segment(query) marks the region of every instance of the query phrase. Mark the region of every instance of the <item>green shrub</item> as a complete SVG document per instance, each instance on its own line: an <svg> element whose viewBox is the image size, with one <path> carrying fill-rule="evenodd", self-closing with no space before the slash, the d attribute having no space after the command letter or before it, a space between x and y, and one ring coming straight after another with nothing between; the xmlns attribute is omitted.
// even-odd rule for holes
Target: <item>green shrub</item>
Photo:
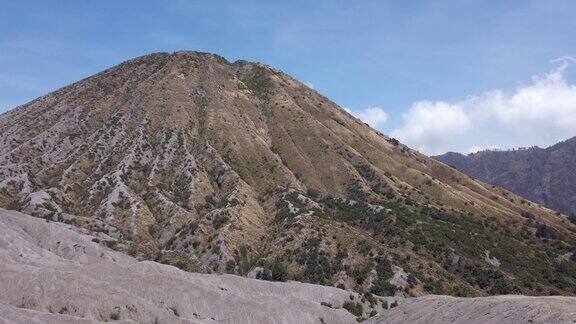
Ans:
<svg viewBox="0 0 576 324"><path fill-rule="evenodd" d="M341 306L349 312L357 317L361 317L363 313L363 308L362 304L353 302L351 301L347 301Z"/></svg>
<svg viewBox="0 0 576 324"><path fill-rule="evenodd" d="M277 258L275 260L269 263L264 263L264 269L257 274L257 279L272 281L278 281L283 282L287 281L288 277L288 271L285 265L283 265Z"/></svg>
<svg viewBox="0 0 576 324"><path fill-rule="evenodd" d="M226 272L229 273L233 273L235 272L236 264L235 260L231 259L226 262Z"/></svg>

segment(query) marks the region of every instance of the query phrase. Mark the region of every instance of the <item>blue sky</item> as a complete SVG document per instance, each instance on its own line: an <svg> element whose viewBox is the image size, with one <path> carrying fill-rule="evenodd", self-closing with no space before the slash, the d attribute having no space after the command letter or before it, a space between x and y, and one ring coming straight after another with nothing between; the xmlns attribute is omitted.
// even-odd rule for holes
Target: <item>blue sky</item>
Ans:
<svg viewBox="0 0 576 324"><path fill-rule="evenodd" d="M576 117L576 91L571 84L573 59L554 60L576 54L576 1L487 1L465 0L443 1L200 1L187 0L167 1L14 1L0 0L0 113L38 96L136 56L158 51L197 50L217 53L232 61L242 59L264 62L291 74L383 131L395 135L414 147L431 154L448 150L467 151L484 148L547 145L574 134L560 121ZM528 127L533 124L512 124L497 111L483 121L487 126L475 127L480 123L472 110L492 104L503 105L506 113L524 109L514 106L514 98L526 89L538 92L537 79L546 79L564 67L559 78L568 98L556 105L557 119L549 122L551 136L508 134L506 129ZM448 121L430 128L428 117ZM539 118L548 108L539 107L532 117ZM493 101L490 94L502 93L503 100ZM486 98L482 102L470 101L471 97ZM463 130L450 123L470 126ZM515 138L503 142L502 136ZM517 122L526 118L516 116Z"/></svg>

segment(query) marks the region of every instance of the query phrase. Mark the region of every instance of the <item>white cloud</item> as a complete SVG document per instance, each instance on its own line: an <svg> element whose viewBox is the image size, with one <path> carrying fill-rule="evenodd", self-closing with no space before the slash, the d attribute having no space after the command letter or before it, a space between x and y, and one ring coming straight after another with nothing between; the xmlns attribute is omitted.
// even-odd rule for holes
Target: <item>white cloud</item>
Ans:
<svg viewBox="0 0 576 324"><path fill-rule="evenodd" d="M472 122L468 116L461 107L443 102L434 102L425 101L415 103L408 112L404 114L404 126L392 132L392 136L400 139L404 142L424 152L441 150L444 147L453 145L458 136L462 135L472 127Z"/></svg>
<svg viewBox="0 0 576 324"><path fill-rule="evenodd" d="M543 76L535 76L529 84L519 87L510 94L499 89L470 97L462 101L453 103L424 101L415 103L403 116L403 125L392 132L392 136L396 137L408 145L430 154L439 154L450 151L468 152L471 148L488 147L510 148L522 146L547 146L576 135L576 85L569 83L564 76L567 69L575 60L569 56L557 61L559 66Z"/></svg>
<svg viewBox="0 0 576 324"><path fill-rule="evenodd" d="M352 113L363 121L369 125L374 128L380 126L386 122L388 118L388 114L381 108L377 107L369 107L364 110L357 112Z"/></svg>

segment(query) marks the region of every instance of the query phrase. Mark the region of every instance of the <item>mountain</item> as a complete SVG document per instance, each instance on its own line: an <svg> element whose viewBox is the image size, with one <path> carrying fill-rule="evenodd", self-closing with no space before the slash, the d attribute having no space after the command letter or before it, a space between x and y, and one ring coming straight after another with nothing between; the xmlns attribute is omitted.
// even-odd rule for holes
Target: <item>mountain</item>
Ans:
<svg viewBox="0 0 576 324"><path fill-rule="evenodd" d="M536 147L509 151L484 151L464 156L462 154L450 152L435 158L473 177L494 185L505 188L527 199L546 206L569 216L576 217L576 137L575 137L544 149Z"/></svg>
<svg viewBox="0 0 576 324"><path fill-rule="evenodd" d="M153 53L124 63L39 98L0 116L0 207L79 227L97 237L98 242L142 260L154 260L194 272L235 274L275 281L295 280L384 295L417 296L431 293L467 296L513 293L537 295L576 293L576 226L550 210L524 200L512 193L477 181L376 131L313 90L285 74L264 64L239 61L232 63L217 55L195 52Z"/></svg>
<svg viewBox="0 0 576 324"><path fill-rule="evenodd" d="M369 299L360 294L331 287L296 282L276 283L230 275L204 274L191 273L151 261L141 261L98 244L98 237L82 234L83 230L71 225L43 220L13 211L0 210L0 315L2 320L11 323L98 323L117 320L142 323L200 323L230 321L237 323L357 323L356 317L371 318L376 322L401 323L426 318L429 323L444 323L446 318L470 318L479 323L494 322L571 322L575 315L570 313L576 306L576 297L536 297L514 296L486 297L473 299L431 295L421 298L375 297Z"/></svg>

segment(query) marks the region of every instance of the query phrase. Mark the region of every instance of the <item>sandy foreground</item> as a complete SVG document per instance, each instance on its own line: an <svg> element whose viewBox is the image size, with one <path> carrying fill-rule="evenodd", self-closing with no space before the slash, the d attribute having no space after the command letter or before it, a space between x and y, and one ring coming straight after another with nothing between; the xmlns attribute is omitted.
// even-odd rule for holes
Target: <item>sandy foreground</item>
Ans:
<svg viewBox="0 0 576 324"><path fill-rule="evenodd" d="M86 235L73 226L39 219L17 212L0 209L0 323L89 323L116 320L121 322L162 323L356 323L356 317L340 306L346 301L360 302L361 297L354 293L336 288L296 282L278 283L245 278L232 275L200 274L185 272L173 267L149 261L139 261L127 255L111 250L96 242L93 236ZM380 315L367 320L371 323L530 323L576 323L576 297L547 297L501 296L478 298L457 298L445 296L426 296L419 298L382 298L390 303L396 300L400 305L388 310L382 309L381 302L374 308ZM373 309L364 302L364 318Z"/></svg>

